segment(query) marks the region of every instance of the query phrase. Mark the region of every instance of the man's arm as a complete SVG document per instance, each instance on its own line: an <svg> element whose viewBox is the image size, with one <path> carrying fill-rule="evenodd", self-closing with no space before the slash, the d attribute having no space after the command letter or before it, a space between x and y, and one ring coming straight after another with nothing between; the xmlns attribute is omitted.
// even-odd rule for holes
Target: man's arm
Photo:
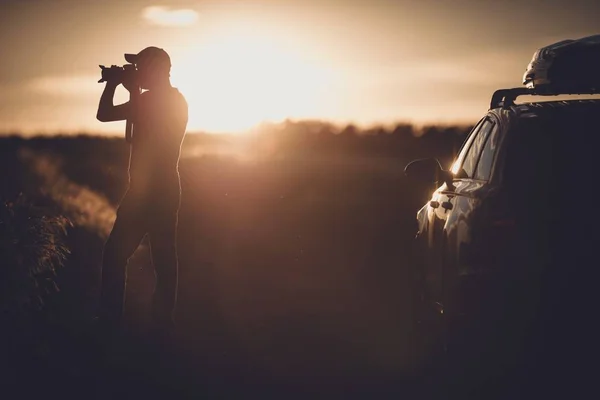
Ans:
<svg viewBox="0 0 600 400"><path fill-rule="evenodd" d="M97 119L102 122L107 122L125 120L130 117L130 104L129 102L116 106L113 103L113 99L118 83L108 81L101 96L97 113Z"/></svg>

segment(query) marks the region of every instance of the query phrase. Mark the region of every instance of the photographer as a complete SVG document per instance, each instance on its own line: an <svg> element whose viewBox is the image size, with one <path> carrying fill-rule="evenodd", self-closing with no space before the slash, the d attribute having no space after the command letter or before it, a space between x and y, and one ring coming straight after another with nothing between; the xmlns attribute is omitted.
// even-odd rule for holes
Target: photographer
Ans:
<svg viewBox="0 0 600 400"><path fill-rule="evenodd" d="M167 333L173 326L173 316L177 295L177 272L178 268L176 234L181 192L178 165L181 147L188 121L188 108L184 96L170 84L170 57L164 50L156 47L149 47L136 54L125 54L125 59L131 64L124 67L102 68L102 79L106 84L98 106L97 119L103 122L127 120L126 138L130 145L129 176L129 187L118 208L116 221L104 248L102 267L102 283L99 322L108 329L117 329L121 322L125 290L127 262L137 248L144 236L148 233L156 279L156 284L152 302L152 314L155 327L159 333ZM120 83L132 94L129 102L115 106L113 102L114 92Z"/></svg>

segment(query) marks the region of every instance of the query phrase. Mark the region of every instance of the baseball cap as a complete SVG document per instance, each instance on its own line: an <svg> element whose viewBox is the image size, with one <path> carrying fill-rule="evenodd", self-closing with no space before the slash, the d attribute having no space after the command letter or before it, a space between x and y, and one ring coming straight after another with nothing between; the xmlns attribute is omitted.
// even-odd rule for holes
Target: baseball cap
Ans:
<svg viewBox="0 0 600 400"><path fill-rule="evenodd" d="M124 55L126 60L130 63L136 64L143 63L149 66L155 66L171 67L171 62L170 57L164 49L152 46L150 46L142 50L136 54L127 53Z"/></svg>

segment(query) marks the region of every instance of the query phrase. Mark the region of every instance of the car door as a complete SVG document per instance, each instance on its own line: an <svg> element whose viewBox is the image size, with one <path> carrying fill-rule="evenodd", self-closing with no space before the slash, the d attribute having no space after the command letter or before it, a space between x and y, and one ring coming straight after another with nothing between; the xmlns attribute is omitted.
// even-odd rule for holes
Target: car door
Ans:
<svg viewBox="0 0 600 400"><path fill-rule="evenodd" d="M456 160L451 169L455 177L452 188L447 187L439 193L440 209L437 213L444 216L444 223L442 236L442 304L444 309L451 307L455 313L464 313L470 303L469 298L478 296L478 291L481 276L488 271L482 267L482 257L481 250L487 247L479 245L477 235L482 232L479 228L486 214L486 201L495 188L491 182L492 172L498 149L499 140L501 133L499 122L491 113L485 118L465 152L463 157Z"/></svg>

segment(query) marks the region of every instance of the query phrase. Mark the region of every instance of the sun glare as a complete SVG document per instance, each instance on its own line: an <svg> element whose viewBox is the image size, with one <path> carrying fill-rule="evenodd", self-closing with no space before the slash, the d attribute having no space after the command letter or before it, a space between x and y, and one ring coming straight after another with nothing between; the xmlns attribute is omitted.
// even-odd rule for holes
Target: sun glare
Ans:
<svg viewBox="0 0 600 400"><path fill-rule="evenodd" d="M265 36L229 32L202 46L196 47L173 61L172 82L186 96L189 106L189 130L202 129L215 132L237 132L246 130L264 121L280 121L290 117L295 118L309 117L319 113L323 106L324 94L331 76L326 69L309 61L273 40Z"/></svg>

